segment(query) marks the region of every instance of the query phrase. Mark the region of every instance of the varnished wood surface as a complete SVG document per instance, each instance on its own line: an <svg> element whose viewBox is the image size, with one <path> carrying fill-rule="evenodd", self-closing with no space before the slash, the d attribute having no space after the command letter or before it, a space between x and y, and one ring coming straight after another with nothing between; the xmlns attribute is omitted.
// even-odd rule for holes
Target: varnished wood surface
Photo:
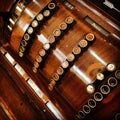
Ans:
<svg viewBox="0 0 120 120"><path fill-rule="evenodd" d="M21 19L17 21L19 22L16 23L16 25L12 33L11 38L12 38L10 42L11 46L14 46L14 44L16 45L14 49L16 50L14 51L18 51L19 45L20 47L20 42L24 34L24 33L27 29L29 25L32 21L33 19L39 12L40 11L42 10L44 6L47 6L45 5L49 2L48 0L44 1L39 1L39 0L36 2L32 1L23 12L21 16ZM21 26L22 27L17 27L17 26Z"/></svg>
<svg viewBox="0 0 120 120"><path fill-rule="evenodd" d="M9 120L8 116L7 116L1 107L0 106L0 111L1 117L0 115L0 120L4 119Z"/></svg>
<svg viewBox="0 0 120 120"><path fill-rule="evenodd" d="M7 46L6 48L7 52L8 50L11 56L12 55L15 59L22 67L28 74L34 81L37 85L43 92L48 98L51 102L52 101L57 108L57 109L61 111L61 113L64 117L65 120L69 119L73 119L74 117L73 112L74 114L74 111L70 104L68 104L68 103L64 97L64 96L53 91L54 92L50 92L48 89L48 85L49 83L46 78L38 73L36 74L34 74L31 68L32 68L32 64L25 58L22 62L21 60L22 59L18 57L20 56L16 56L13 52L13 50L11 50L11 48ZM30 101L33 102L33 106L36 107L37 105L38 109L39 110L43 109L47 110L47 108L45 104L43 104L43 103L39 97L37 95L37 98L35 92L30 93L32 92L31 91L30 86L26 85L26 81L25 80L21 78L21 80L16 80L18 79L17 77L15 81L15 78L14 80L23 93L25 92L27 95ZM50 118L49 113L46 111L46 112L46 117L47 115L49 120ZM13 70L12 74L14 74L13 76L15 77L15 76L14 71L15 73L13 66L11 69L13 69L12 72ZM26 89L28 90L24 90L24 86ZM42 119L44 120L44 119L46 120L47 118ZM41 105L43 106L41 109ZM50 113L52 114L51 110ZM54 119L54 118L55 117L51 118ZM7 59L6 62L8 61ZM5 66L8 67L10 66ZM64 111L67 110L66 112ZM33 94L33 98L32 96ZM23 84L25 85L22 85ZM28 94L29 93L31 94Z"/></svg>
<svg viewBox="0 0 120 120"><path fill-rule="evenodd" d="M11 37L8 43L8 46L4 48L10 53L16 60L29 74L37 84L44 92L54 104L58 109L66 120L71 120L75 119L75 115L79 113L82 109L82 108L93 95L88 93L86 89L88 85L93 83L98 80L96 78L97 73L105 71L107 64L112 63L116 65L116 69L120 69L120 57L119 59L120 51L120 33L119 35L120 29L120 23L116 21L109 16L104 12L98 8L93 5L90 1L85 1L75 0L77 1L70 0L70 2L75 6L75 10L70 10L65 6L63 1L58 1L57 5L58 9L52 17L39 29L37 33L35 33L35 38L31 41L33 41L31 45L27 48L28 52L24 54L24 58L19 58L18 55L20 44L24 34L34 18L50 1L46 0L46 1L37 0L38 4L32 2L27 6L18 20L15 25L11 34ZM119 102L120 98L119 96L120 90L119 91L120 85L116 86L102 101L97 104L96 108L91 110L92 112L85 117L86 120L93 120L100 119L98 120L107 119L112 120L116 114L120 112L119 108L120 106ZM71 16L76 22L56 43L50 50L47 57L43 61L42 66L40 66L37 73L34 73L32 70L36 57L39 53L39 49L43 48L44 43L43 39L38 37L41 35L47 40L52 35L54 30L59 28L60 23L64 22L68 16ZM66 58L68 54L72 52L73 48L78 45L79 41L85 38L88 33L91 33L95 35L95 40L89 45L87 49L80 54L71 65L62 77L57 83L51 92L48 88L48 86L53 76L57 69ZM107 36L104 35L83 20L88 16L108 31L109 31L109 35ZM96 86L95 92L99 91L100 86ZM106 77L103 83L105 83L110 76L104 76ZM30 119L35 115L31 114ZM12 102L10 101L7 103L9 104ZM35 113L36 117L37 115L39 114ZM38 101L37 97L35 100Z"/></svg>
<svg viewBox="0 0 120 120"><path fill-rule="evenodd" d="M1 73L0 88L0 95L2 98L1 104L3 104L7 105L7 108L9 112L10 110L13 116L12 119L17 120L24 119L28 119L32 120L34 119L38 120L45 119L53 119L49 113L45 112L44 111L44 107L42 105L38 105L39 107L41 106L41 108L37 109L35 105L36 103L32 100L34 99L29 99L30 94L27 94L27 91L26 91L24 86L20 83L19 82L21 81L19 77L15 75L13 71L9 65L1 65L0 69ZM1 116L1 119L5 118ZM0 64L5 64L4 62ZM5 110L4 107L3 110ZM1 60L3 59L2 57ZM11 75L12 73L12 77ZM3 101L5 102L2 102ZM7 115L6 116L7 118Z"/></svg>

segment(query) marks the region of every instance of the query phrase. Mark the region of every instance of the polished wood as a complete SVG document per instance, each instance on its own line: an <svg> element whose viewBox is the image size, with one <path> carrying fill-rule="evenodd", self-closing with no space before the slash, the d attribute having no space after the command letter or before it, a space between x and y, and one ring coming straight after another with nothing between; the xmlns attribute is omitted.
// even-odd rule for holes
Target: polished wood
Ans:
<svg viewBox="0 0 120 120"><path fill-rule="evenodd" d="M31 97L32 97L31 94L27 92L26 88L25 87L21 82L21 78L16 75L15 71L13 71L11 67L5 63L3 62L1 62L0 67L1 74L0 87L0 95L3 100L1 101L0 101L4 106L4 104L8 106L7 107L8 111L11 111L12 114L10 114L14 116L11 118L16 120L19 119L39 119L54 119L53 117L46 112L44 112L44 106L42 104L37 106L36 107L36 102L34 102L34 99L30 99L28 98ZM1 60L3 59L5 58L1 58ZM6 110L4 109L3 109L4 111ZM34 95L33 97L34 98Z"/></svg>
<svg viewBox="0 0 120 120"><path fill-rule="evenodd" d="M17 119L24 117L27 119L39 119L40 114L43 117L40 119L56 119L51 110L47 107L47 103L51 101L60 113L62 117L60 119L69 120L74 120L77 115L76 119L95 120L107 119L111 120L115 118L120 112L120 105L119 101L120 99L119 95L120 91L119 78L117 78L118 84L115 88L110 87L110 93L107 95L102 94L104 99L100 101L96 101L96 108L90 108L90 113L83 113L85 114L84 118L80 118L80 112L83 111L83 106L88 105L88 101L91 99L95 99L94 96L96 92L100 92L100 87L107 84L108 79L115 76L115 71L110 72L106 68L107 64L112 64L116 66L115 70L120 70L120 57L119 59L120 51L120 22L108 14L104 11L88 0L71 0L67 1L59 0L56 3L57 9L53 15L47 20L44 16L45 21L41 27L37 28L30 39L30 44L27 40L28 46L24 49L26 49L24 56L19 57L19 52L20 46L25 34L32 22L35 18L51 1L49 0L38 0L36 1L31 1L25 8L11 31L10 32L6 26L5 28L8 32L5 33L7 41L1 39L1 43L5 50L15 59L16 63L15 65L11 65L6 59L5 54L1 54L1 58L6 67L9 68L6 72L7 72L11 75L7 76L6 74L4 79L0 85L4 88L1 94L7 105L11 104L12 100L8 101L4 95L8 94L5 90L5 86L9 86L12 94L14 94L14 100L18 101L18 113L17 113L13 104L10 108ZM43 97L41 98L31 89L27 82L23 77L19 75L15 69L16 64L20 64L29 76L28 78L31 78L43 92ZM72 17L74 21L72 24L66 23L68 27L67 30L60 30L60 24L66 22L67 17ZM89 44L84 48L80 47L78 43L82 40L86 40ZM90 94L87 90L87 85L94 85L95 91ZM97 73L102 73L105 77L103 81L97 81ZM95 36L94 40L89 41L86 37L89 33ZM62 75L57 75L57 70L60 66L64 69ZM74 55L75 59L68 61L67 56L71 53ZM54 36L56 40L52 44L48 41L50 36ZM41 55L42 61L39 65L39 62L35 64L37 56ZM21 111L22 109L19 105L21 100L24 100L24 105L23 109L26 109L26 111ZM38 54L41 49L46 51L45 55ZM85 20L89 18L95 24L91 24ZM23 94L24 92L28 94L28 99L25 98ZM45 48L45 43L50 44L49 48ZM33 101L33 105L30 106L29 100ZM58 30L57 35L53 34L55 30ZM7 78L14 82L5 81ZM36 67L37 69L35 72L32 67ZM105 29L104 35L101 31L102 28L103 32ZM62 67L64 60L66 63ZM5 74L5 70L1 70L4 74ZM26 112L25 116L21 113ZM20 116L16 117L19 112ZM17 86L14 89L13 86ZM10 96L7 96L9 100ZM12 79L10 78L12 75ZM37 112L35 111L37 108Z"/></svg>

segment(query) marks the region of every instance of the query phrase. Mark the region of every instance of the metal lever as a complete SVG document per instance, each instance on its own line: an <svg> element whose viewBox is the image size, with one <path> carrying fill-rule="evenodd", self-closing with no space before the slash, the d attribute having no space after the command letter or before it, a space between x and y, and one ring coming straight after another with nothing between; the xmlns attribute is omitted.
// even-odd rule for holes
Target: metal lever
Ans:
<svg viewBox="0 0 120 120"><path fill-rule="evenodd" d="M104 0L106 1L102 3L111 9L113 9L120 13L120 10L116 9L118 8L115 8L114 4L113 4L107 0Z"/></svg>

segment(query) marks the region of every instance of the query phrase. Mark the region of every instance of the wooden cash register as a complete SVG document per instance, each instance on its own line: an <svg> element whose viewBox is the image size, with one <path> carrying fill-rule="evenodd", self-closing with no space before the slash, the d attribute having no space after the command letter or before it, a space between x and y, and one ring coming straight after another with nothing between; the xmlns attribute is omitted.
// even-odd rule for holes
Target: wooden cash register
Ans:
<svg viewBox="0 0 120 120"><path fill-rule="evenodd" d="M118 0L42 0L5 0L0 2L0 120L120 120L120 1Z"/></svg>

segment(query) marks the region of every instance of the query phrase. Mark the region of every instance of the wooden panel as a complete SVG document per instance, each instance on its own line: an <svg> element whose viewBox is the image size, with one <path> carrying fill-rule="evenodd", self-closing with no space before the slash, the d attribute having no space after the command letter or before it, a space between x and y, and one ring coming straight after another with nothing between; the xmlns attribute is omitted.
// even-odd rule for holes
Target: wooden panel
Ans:
<svg viewBox="0 0 120 120"><path fill-rule="evenodd" d="M53 102L56 107L60 112L63 116L63 119L75 119L75 115L79 119L84 119L88 120L95 119L112 119L119 114L119 107L120 107L118 94L119 96L119 79L120 61L119 57L120 53L120 23L109 15L104 11L99 8L94 4L88 0L73 0L65 1L61 0L57 1L44 1L38 0L37 3L32 1L25 9L13 28L11 32L7 34L11 33L11 37L8 43L8 47L4 45L7 50L25 70L28 72L32 79L44 93L48 99L48 100ZM38 19L38 15L42 15L43 18ZM115 86L113 87L114 82L117 82ZM91 98L94 103L90 103ZM110 84L108 80L112 79ZM53 39L49 39L52 35ZM106 112L107 112L103 115L102 112ZM47 104L45 101L45 108ZM63 25L61 29L61 24ZM45 100L42 98L43 102ZM49 40L53 40L52 42ZM110 106L113 105L114 107Z"/></svg>

